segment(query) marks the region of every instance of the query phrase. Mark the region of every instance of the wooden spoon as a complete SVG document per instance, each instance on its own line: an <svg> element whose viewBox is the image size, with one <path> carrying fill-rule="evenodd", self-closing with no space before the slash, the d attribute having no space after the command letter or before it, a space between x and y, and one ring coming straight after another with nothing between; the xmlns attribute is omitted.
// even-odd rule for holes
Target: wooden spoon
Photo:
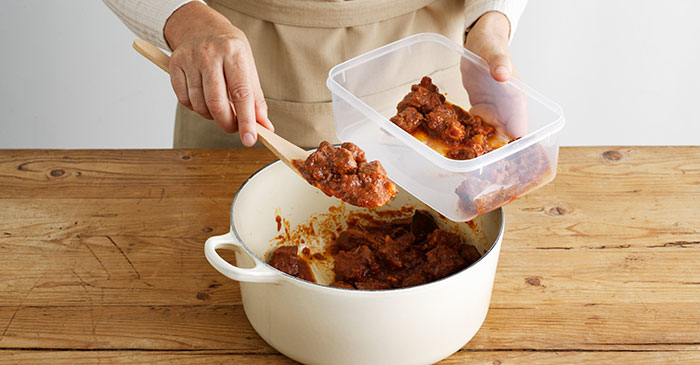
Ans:
<svg viewBox="0 0 700 365"><path fill-rule="evenodd" d="M257 129L258 134L262 143L288 166L298 174L301 175L299 171L292 165L292 160L305 160L310 153L297 146L264 127L260 125ZM165 71L169 73L169 66L170 57L161 50L145 40L137 39L133 43L133 48L146 58Z"/></svg>

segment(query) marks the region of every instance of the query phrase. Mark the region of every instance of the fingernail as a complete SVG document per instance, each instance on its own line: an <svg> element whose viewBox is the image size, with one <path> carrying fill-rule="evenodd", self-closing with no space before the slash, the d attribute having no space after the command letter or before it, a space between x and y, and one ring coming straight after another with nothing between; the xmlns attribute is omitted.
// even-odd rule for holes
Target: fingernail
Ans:
<svg viewBox="0 0 700 365"><path fill-rule="evenodd" d="M253 134L249 133L245 133L242 140L244 145L248 146L249 147L253 145L254 145L255 141Z"/></svg>
<svg viewBox="0 0 700 365"><path fill-rule="evenodd" d="M498 66L497 68L496 66L495 72L496 74L500 74L505 76L509 74L509 71L507 67L505 66Z"/></svg>

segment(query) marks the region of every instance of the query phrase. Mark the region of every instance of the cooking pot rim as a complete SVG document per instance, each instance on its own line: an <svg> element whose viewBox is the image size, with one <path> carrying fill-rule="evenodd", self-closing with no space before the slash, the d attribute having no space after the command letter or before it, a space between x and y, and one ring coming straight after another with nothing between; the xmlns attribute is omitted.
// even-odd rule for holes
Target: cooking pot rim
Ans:
<svg viewBox="0 0 700 365"><path fill-rule="evenodd" d="M240 193L244 190L245 186L257 175L272 165L283 162L278 159L267 164L259 169L247 178L241 185L236 192L232 201L230 209L230 231L238 241L246 252L256 263L261 264L269 270L288 279L294 280L297 284L306 285L310 285L316 288L332 290L339 290L345 293L355 293L365 295L375 295L420 290L429 288L445 281L463 274L483 260L486 256L490 254L502 239L505 228L505 220L502 207L485 214L490 214L497 211L500 217L500 225L498 234L488 250L477 260L465 268L449 276L427 283L411 287L380 290L369 290L338 288L307 281L281 271L261 259L247 247L246 243L242 240L235 227L234 222L233 210Z"/></svg>

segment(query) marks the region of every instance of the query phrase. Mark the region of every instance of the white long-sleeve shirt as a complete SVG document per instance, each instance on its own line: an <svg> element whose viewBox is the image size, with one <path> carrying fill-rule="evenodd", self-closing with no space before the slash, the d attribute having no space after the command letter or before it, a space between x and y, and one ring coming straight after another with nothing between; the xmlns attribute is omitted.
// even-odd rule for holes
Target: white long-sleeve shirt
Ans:
<svg viewBox="0 0 700 365"><path fill-rule="evenodd" d="M148 41L163 49L170 49L164 37L163 29L169 17L181 6L193 0L103 0L108 7L120 18L123 23L139 37ZM489 11L497 11L506 15L511 25L511 37L515 30L519 19L526 5L527 0L466 0L466 24L473 24L480 16Z"/></svg>

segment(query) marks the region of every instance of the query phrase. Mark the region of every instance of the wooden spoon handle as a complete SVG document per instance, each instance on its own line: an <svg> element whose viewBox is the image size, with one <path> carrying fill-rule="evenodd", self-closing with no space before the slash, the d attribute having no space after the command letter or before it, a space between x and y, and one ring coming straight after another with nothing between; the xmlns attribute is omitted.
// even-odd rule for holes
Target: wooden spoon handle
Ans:
<svg viewBox="0 0 700 365"><path fill-rule="evenodd" d="M159 67L167 73L169 73L169 65L170 57L161 50L149 42L141 39L136 39L133 43L133 48L142 55L149 60Z"/></svg>
<svg viewBox="0 0 700 365"><path fill-rule="evenodd" d="M262 143L281 160L296 172L299 173L293 165L291 161L295 159L305 160L309 153L264 127L260 126L257 131ZM169 65L170 57L161 50L145 40L137 39L133 43L133 48L146 58L165 71L169 73Z"/></svg>

